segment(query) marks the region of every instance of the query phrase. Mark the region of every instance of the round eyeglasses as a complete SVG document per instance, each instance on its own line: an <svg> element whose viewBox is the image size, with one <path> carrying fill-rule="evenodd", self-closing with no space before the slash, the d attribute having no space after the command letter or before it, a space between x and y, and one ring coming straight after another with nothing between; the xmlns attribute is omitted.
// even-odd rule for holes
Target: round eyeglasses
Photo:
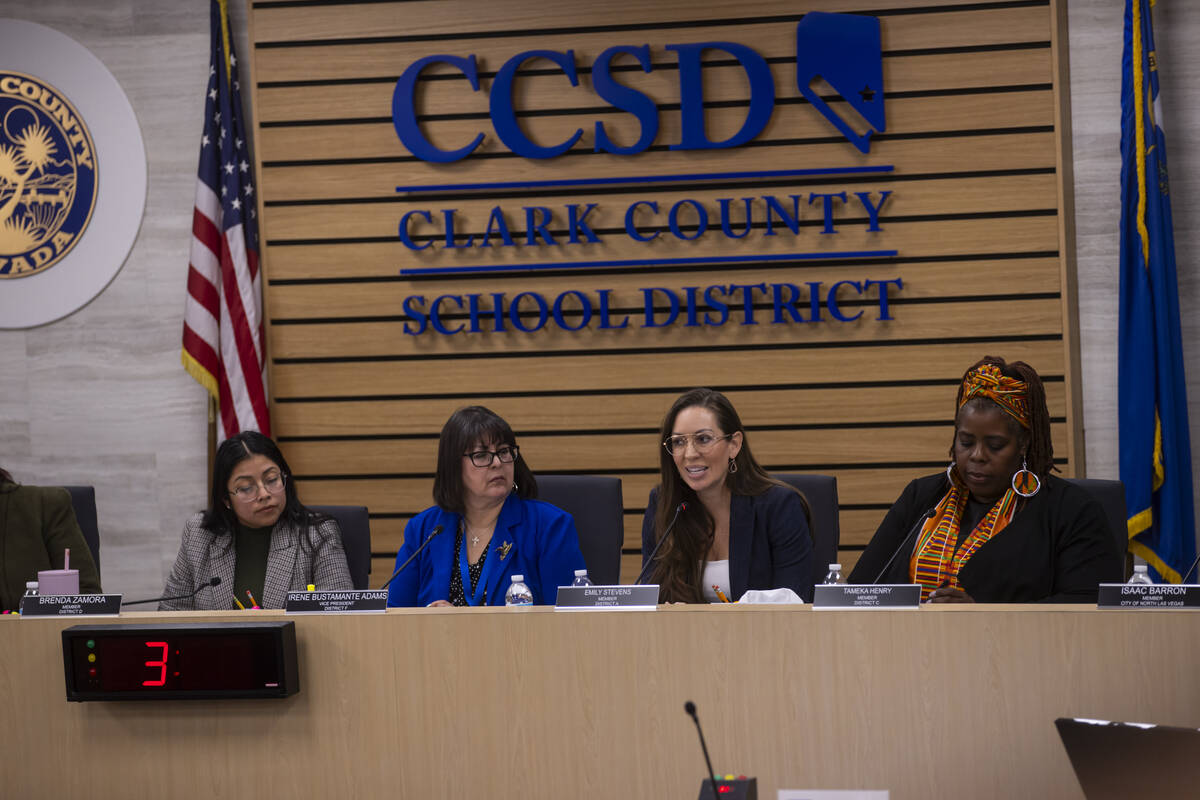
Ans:
<svg viewBox="0 0 1200 800"><path fill-rule="evenodd" d="M273 473L265 476L261 483L257 482L245 483L235 487L230 493L242 502L250 502L257 498L261 487L271 494L275 494L283 490L286 480L286 475L282 473Z"/></svg>

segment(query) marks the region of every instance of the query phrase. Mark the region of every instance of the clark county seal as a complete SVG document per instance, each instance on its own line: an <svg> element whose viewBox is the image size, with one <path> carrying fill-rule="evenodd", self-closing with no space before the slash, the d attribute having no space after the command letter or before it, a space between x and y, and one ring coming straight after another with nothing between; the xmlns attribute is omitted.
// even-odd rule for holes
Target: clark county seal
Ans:
<svg viewBox="0 0 1200 800"><path fill-rule="evenodd" d="M0 279L25 277L49 269L69 252L85 230L95 206L98 182L94 142L82 118L62 93L45 82L22 73L0 70Z"/></svg>

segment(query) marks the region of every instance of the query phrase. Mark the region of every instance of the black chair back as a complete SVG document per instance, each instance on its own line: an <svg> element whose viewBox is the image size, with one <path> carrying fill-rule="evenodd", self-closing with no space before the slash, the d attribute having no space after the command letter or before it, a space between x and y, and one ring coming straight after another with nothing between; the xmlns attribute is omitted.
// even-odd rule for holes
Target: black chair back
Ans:
<svg viewBox="0 0 1200 800"><path fill-rule="evenodd" d="M538 498L572 514L579 537L579 544L592 582L599 585L614 585L620 582L621 550L624 538L624 523L621 479L612 477L590 476L540 475L536 477L538 488Z"/></svg>
<svg viewBox="0 0 1200 800"><path fill-rule="evenodd" d="M353 584L355 589L367 589L371 570L371 545L368 508L361 506L310 506L311 510L325 514L336 519L341 530L342 542Z"/></svg>
<svg viewBox="0 0 1200 800"><path fill-rule="evenodd" d="M774 474L775 479L783 481L800 490L808 500L812 513L809 527L812 535L814 555L814 584L820 584L827 573L829 564L839 562L838 552L840 541L839 506L836 477L817 474Z"/></svg>
<svg viewBox="0 0 1200 800"><path fill-rule="evenodd" d="M1124 486L1120 480L1091 479L1081 478L1068 478L1067 481L1087 490L1100 503L1110 527L1120 558L1122 580L1128 579L1130 572L1127 555L1128 548L1127 519Z"/></svg>
<svg viewBox="0 0 1200 800"><path fill-rule="evenodd" d="M94 486L66 486L65 489L69 492L77 521L93 558L99 578L100 572L100 540L98 526L98 519Z"/></svg>

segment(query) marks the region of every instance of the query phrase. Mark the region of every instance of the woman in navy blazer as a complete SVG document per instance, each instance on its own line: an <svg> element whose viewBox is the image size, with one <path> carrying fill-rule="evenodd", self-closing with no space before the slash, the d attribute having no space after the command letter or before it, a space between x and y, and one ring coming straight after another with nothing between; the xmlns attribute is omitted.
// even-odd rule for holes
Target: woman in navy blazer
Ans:
<svg viewBox="0 0 1200 800"><path fill-rule="evenodd" d="M717 587L733 601L750 589L789 588L806 601L812 596L812 544L808 521L811 515L805 497L796 489L771 478L752 456L742 423L729 400L722 393L703 388L690 390L675 401L662 424L663 449L660 453L661 483L651 493L643 524L643 559L644 569L657 542L663 541L650 573L651 581L660 585L661 602L704 602L718 599Z"/></svg>
<svg viewBox="0 0 1200 800"><path fill-rule="evenodd" d="M432 535L428 545L390 585L388 606L502 605L513 574L520 574L533 593L534 604L553 604L559 585L571 585L575 570L585 568L573 520L568 513L536 499L536 480L519 452L512 429L501 417L479 405L456 410L440 434L437 471L432 492L436 505L413 517L406 526L404 543L396 557L398 568Z"/></svg>

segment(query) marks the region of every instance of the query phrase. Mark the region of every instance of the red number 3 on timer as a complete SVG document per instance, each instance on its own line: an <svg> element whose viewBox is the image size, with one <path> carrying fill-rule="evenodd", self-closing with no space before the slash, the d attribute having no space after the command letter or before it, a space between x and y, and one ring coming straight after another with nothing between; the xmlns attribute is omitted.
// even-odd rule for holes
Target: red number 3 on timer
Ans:
<svg viewBox="0 0 1200 800"><path fill-rule="evenodd" d="M142 682L142 686L164 686L166 675L168 646L167 642L161 641L150 641L144 643L147 648L161 648L161 660L149 660L145 662L145 666L151 668L161 668L158 680L146 680Z"/></svg>

